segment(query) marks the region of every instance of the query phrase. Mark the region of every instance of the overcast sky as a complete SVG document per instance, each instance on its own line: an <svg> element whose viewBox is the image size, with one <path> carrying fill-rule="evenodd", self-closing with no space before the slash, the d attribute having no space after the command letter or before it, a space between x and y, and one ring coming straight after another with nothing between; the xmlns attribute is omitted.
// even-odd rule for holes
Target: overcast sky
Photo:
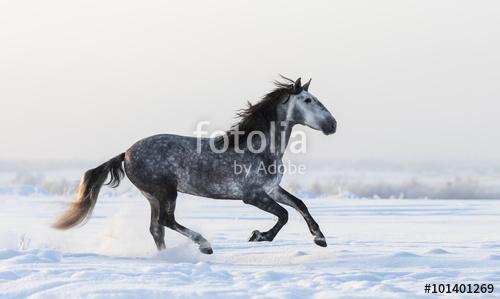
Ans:
<svg viewBox="0 0 500 299"><path fill-rule="evenodd" d="M292 77L314 78L310 89L338 119L338 134L326 136L308 129L308 158L427 160L451 159L466 160L498 160L500 151L500 2L496 1L198 1L87 1L0 1L0 160L104 160L122 152L138 139L157 133L192 135L198 120L212 121L211 129L227 129L234 121L234 111L244 106L247 100L254 101L270 90L279 73Z"/></svg>

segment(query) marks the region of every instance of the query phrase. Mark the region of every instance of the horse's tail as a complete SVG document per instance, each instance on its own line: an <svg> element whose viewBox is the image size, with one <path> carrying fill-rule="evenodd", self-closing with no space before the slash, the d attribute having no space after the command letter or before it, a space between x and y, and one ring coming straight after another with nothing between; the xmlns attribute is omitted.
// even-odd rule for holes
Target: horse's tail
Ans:
<svg viewBox="0 0 500 299"><path fill-rule="evenodd" d="M100 189L105 182L109 174L110 178L106 185L109 185L114 188L118 186L124 175L124 171L122 165L125 156L124 152L99 166L86 172L81 180L78 193L67 211L58 218L52 226L58 229L68 229L80 224L89 218L95 205Z"/></svg>

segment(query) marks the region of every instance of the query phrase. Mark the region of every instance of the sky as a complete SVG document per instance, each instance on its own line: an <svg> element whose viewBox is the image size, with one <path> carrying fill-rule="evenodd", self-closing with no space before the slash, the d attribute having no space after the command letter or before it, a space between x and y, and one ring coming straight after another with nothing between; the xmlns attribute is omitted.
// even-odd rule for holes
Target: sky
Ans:
<svg viewBox="0 0 500 299"><path fill-rule="evenodd" d="M254 102L273 88L272 83L281 74L291 77L312 78L310 90L333 114L338 122L338 133L330 136L306 128L308 145L307 158L364 160L435 161L450 159L461 161L499 161L500 146L498 113L500 106L500 1L199 1L49 1L0 1L0 160L106 160L124 151L139 139L158 133L193 135L198 121L209 120L211 130L225 130L235 122L234 111L244 107L247 100Z"/></svg>

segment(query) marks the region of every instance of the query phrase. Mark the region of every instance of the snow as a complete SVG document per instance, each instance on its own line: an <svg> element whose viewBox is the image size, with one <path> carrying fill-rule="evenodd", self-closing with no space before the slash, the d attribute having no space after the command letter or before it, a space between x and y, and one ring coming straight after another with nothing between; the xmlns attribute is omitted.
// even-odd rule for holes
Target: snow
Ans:
<svg viewBox="0 0 500 299"><path fill-rule="evenodd" d="M136 192L111 192L106 187L98 201L93 218L84 227L64 232L54 231L48 227L54 216L62 211L69 199L66 195L39 193L18 194L0 193L0 298L249 298L436 298L423 291L425 283L492 283L500 289L500 206L496 200L353 199L343 199L332 196L309 198L304 200L325 234L329 247L316 247L300 215L291 209L289 222L273 242L251 243L245 241L254 229L265 230L274 225L273 217L239 201L221 201L180 195L176 212L179 222L203 234L213 245L214 255L204 255L187 239L175 232L166 229L166 250L158 253L149 232L149 204Z"/></svg>

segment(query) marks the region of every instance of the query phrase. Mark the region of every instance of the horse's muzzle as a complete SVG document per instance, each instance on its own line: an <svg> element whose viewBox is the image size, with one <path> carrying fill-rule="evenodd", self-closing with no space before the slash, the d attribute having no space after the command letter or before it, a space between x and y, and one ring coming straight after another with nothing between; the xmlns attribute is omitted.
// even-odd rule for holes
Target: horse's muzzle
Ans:
<svg viewBox="0 0 500 299"><path fill-rule="evenodd" d="M330 135L335 133L337 129L337 124L336 120L332 120L334 121L326 122L322 127L322 132L326 135Z"/></svg>

